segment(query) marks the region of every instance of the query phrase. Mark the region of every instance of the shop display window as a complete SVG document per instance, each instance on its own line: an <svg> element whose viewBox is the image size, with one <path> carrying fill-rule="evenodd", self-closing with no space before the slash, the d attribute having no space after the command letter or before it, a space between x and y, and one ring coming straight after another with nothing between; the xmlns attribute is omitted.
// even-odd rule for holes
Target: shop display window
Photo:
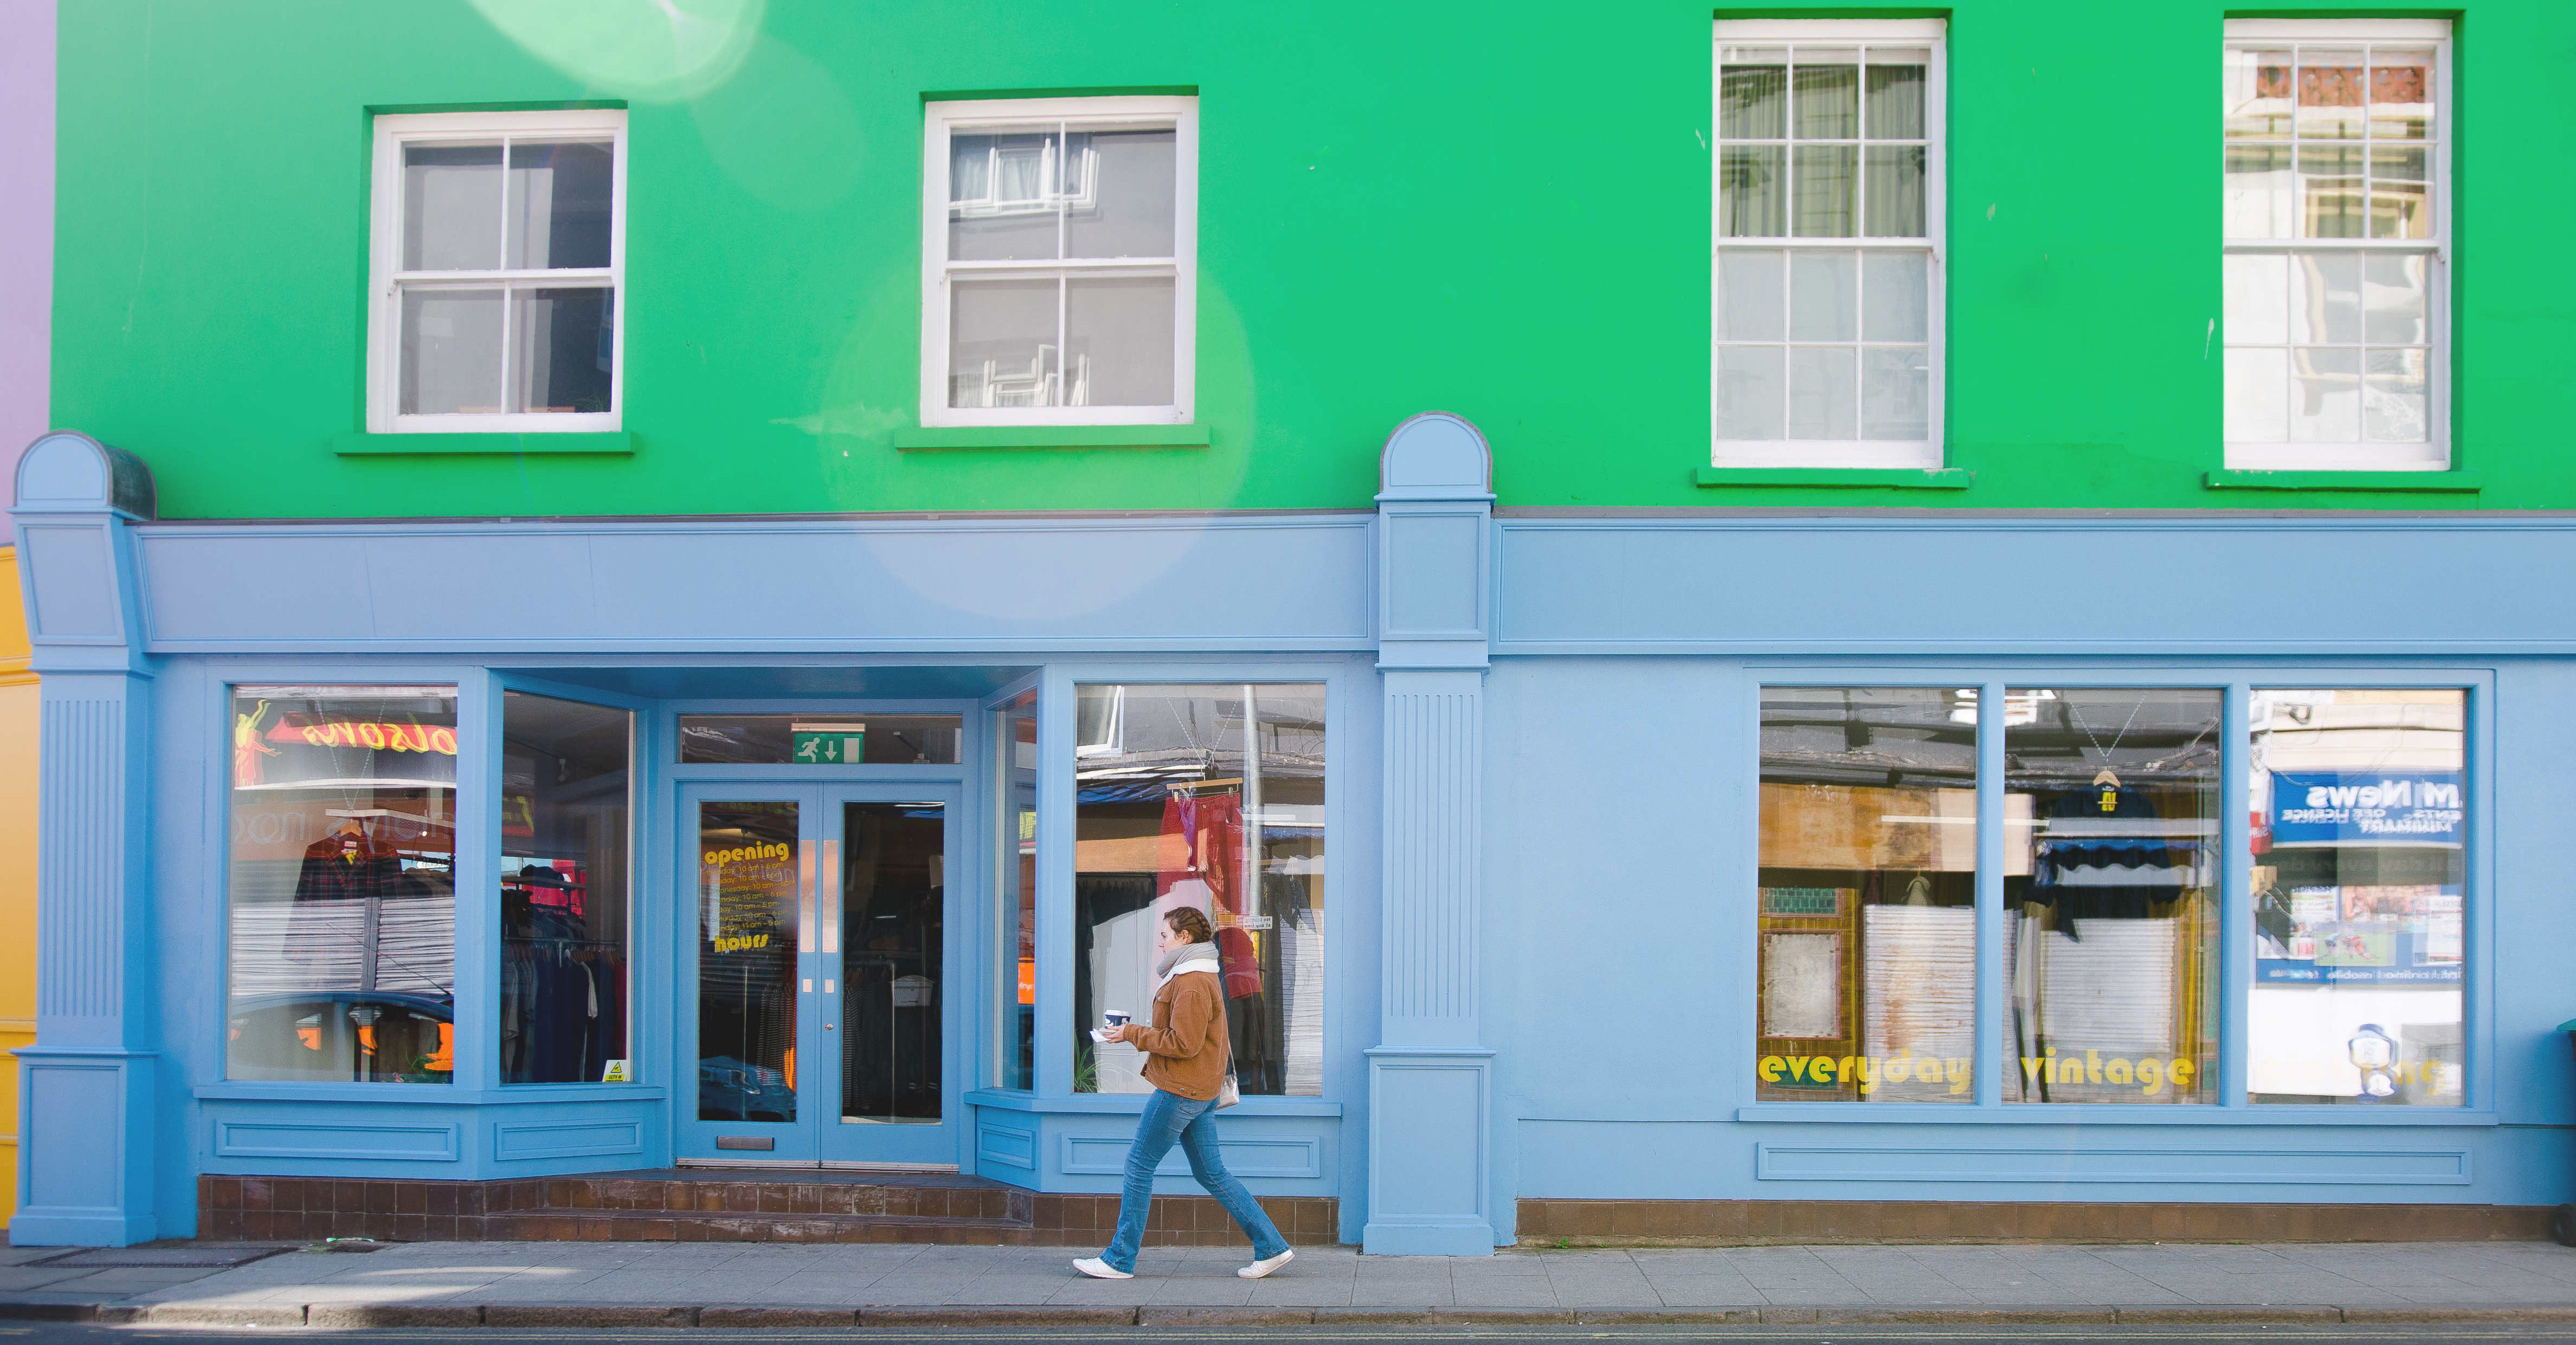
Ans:
<svg viewBox="0 0 2576 1345"><path fill-rule="evenodd" d="M499 1073L502 1083L632 1082L627 1026L629 1015L631 712L510 691L505 697L499 871Z"/></svg>
<svg viewBox="0 0 2576 1345"><path fill-rule="evenodd" d="M2254 1103L2462 1105L2465 848L2469 817L2464 771L2465 694L2457 689L2254 689L2248 699L2253 975L2248 998L2247 1089Z"/></svg>
<svg viewBox="0 0 2576 1345"><path fill-rule="evenodd" d="M229 797L227 1078L238 1080L448 1083L454 1068L455 812L458 749L456 689L451 686L237 686L233 692Z"/></svg>
<svg viewBox="0 0 2576 1345"><path fill-rule="evenodd" d="M2167 1104L2212 1101L2216 1092L2218 873L2222 692L2212 689L2061 688L2007 690L2004 734L2009 870L2005 878L2008 1007L2002 1027L2007 1102Z"/></svg>
<svg viewBox="0 0 2576 1345"><path fill-rule="evenodd" d="M1206 912L1216 932L1233 1057L1243 1094L1320 1095L1323 1063L1326 698L1322 684L1223 685L1089 685L1077 687L1072 1059L1077 1092L1144 1093L1143 1057L1133 1046L1093 1043L1088 1034L1110 1009L1148 1020L1157 983L1154 934L1163 912L1186 904Z"/></svg>
<svg viewBox="0 0 2576 1345"><path fill-rule="evenodd" d="M1036 913L1038 726L1036 691L1025 692L993 714L999 787L996 882L998 895L995 946L999 959L996 977L994 1087L1023 1091L1033 1088L1037 976Z"/></svg>
<svg viewBox="0 0 2576 1345"><path fill-rule="evenodd" d="M678 721L678 760L682 764L805 765L958 764L962 718L958 715L893 715L811 712L799 714L747 715L683 714Z"/></svg>
<svg viewBox="0 0 2576 1345"><path fill-rule="evenodd" d="M1977 852L1977 707L1972 693L1920 688L1772 688L1761 693L1757 1095L1771 1101L1973 1102Z"/></svg>

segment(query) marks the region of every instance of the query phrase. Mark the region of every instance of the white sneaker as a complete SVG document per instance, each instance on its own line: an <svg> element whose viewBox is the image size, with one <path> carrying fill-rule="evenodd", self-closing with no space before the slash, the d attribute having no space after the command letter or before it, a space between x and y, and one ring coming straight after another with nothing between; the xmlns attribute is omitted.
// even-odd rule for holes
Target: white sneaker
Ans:
<svg viewBox="0 0 2576 1345"><path fill-rule="evenodd" d="M1093 1278L1112 1280L1123 1280L1135 1278L1132 1272L1119 1270L1107 1264L1103 1258L1095 1257L1074 1260L1071 1266L1082 1275Z"/></svg>
<svg viewBox="0 0 2576 1345"><path fill-rule="evenodd" d="M1253 1279L1264 1278L1294 1259L1294 1249L1288 1249L1273 1257L1259 1260L1238 1269L1237 1274L1241 1278Z"/></svg>

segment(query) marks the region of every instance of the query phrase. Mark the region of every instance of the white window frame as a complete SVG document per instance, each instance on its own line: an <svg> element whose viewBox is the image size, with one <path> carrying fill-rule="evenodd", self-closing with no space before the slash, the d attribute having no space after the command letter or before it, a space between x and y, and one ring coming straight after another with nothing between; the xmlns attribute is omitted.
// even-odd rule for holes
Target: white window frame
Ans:
<svg viewBox="0 0 2576 1345"><path fill-rule="evenodd" d="M2420 255L2427 258L2427 416L2431 434L2424 444L2224 442L2223 464L2230 470L2342 470L2443 471L2451 467L2450 404L2450 298L2449 247L2452 214L2451 163L2457 131L2452 96L2452 24L2444 19L2287 19L2226 19L2223 51L2242 44L2388 43L2435 48L2434 126L2429 183L2433 228L2428 239L2233 239L2222 236L2222 255L2343 251L2364 254ZM2223 160L2217 188L2225 190ZM2232 143L2221 137L2220 154ZM2225 344L2222 316L2218 342Z"/></svg>
<svg viewBox="0 0 2576 1345"><path fill-rule="evenodd" d="M1193 97L1106 96L1102 97L931 102L926 104L923 161L920 422L924 427L1189 424L1194 406L1198 152L1197 98ZM951 136L1056 123L1067 129L1170 121L1175 129L1175 255L1167 259L1121 259L1114 261L952 262L947 255ZM1173 276L1175 283L1173 403L1165 406L1135 406L963 408L949 406L950 275L964 271L1008 274L1022 272Z"/></svg>
<svg viewBox="0 0 2576 1345"><path fill-rule="evenodd" d="M1941 19L1894 20L1714 20L1709 160L1711 165L1710 420L1713 465L1722 468L1941 468L1945 462L1946 312L1946 21ZM1733 440L1722 437L1720 419L1718 252L1725 248L1928 251L1927 314L1927 436L1923 441ZM1724 181L1717 171L1721 150L1724 48L1745 45L1918 46L1931 50L1925 85L1925 236L1919 239L1726 237L1720 233Z"/></svg>
<svg viewBox="0 0 2576 1345"><path fill-rule="evenodd" d="M373 118L373 141L366 419L368 433L609 432L621 429L626 304L622 290L627 172L627 113L621 109L555 111L388 114ZM407 284L456 282L523 283L574 279L610 291L612 339L609 411L456 414L404 414L399 412L400 296ZM400 269L403 215L403 148L408 144L573 137L596 139L611 138L613 163L609 266L603 268L406 272ZM509 343L504 341L502 378L507 387Z"/></svg>

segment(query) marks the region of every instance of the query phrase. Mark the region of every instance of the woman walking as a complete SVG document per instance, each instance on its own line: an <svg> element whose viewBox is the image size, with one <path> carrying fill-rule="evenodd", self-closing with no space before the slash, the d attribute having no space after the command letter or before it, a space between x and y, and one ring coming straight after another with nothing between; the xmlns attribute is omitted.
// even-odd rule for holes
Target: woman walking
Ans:
<svg viewBox="0 0 2576 1345"><path fill-rule="evenodd" d="M1131 1279L1148 1217L1155 1169L1176 1142L1183 1148L1194 1177L1248 1234L1255 1260L1236 1272L1246 1279L1266 1276L1293 1259L1293 1253L1259 1204L1221 1162L1213 1113L1231 1065L1218 951L1207 917L1195 908L1179 907L1166 912L1157 927L1158 977L1150 1027L1129 1023L1103 1032L1103 1040L1131 1042L1147 1055L1142 1077L1153 1086L1127 1159L1119 1221L1111 1244L1101 1256L1076 1260L1073 1267L1083 1275L1106 1279Z"/></svg>

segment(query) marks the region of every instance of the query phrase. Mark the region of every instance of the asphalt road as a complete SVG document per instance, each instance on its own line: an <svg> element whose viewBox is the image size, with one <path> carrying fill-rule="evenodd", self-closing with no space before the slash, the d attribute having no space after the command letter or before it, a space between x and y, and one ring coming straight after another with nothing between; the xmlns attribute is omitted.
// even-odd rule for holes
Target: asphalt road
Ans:
<svg viewBox="0 0 2576 1345"><path fill-rule="evenodd" d="M1102 1340L1157 1345L1181 1342L1332 1342L1336 1345L1431 1345L1436 1342L1505 1342L1515 1345L1631 1341L1651 1345L1709 1342L1770 1345L1970 1345L1991 1341L2029 1343L2127 1341L2228 1345L2298 1341L2367 1341L2374 1345L2477 1345L2481 1342L2576 1342L2576 1324L2483 1323L2463 1326L2122 1326L1954 1328L1634 1327L1367 1327L1289 1326L1200 1328L855 1328L842 1331L678 1329L613 1331L479 1329L346 1331L230 1328L191 1330L152 1327L30 1322L0 1326L0 1345L208 1345L212 1339L260 1336L355 1345L531 1345L581 1341L582 1345L698 1345L711 1339L761 1345L860 1340L899 1345L1055 1345Z"/></svg>

